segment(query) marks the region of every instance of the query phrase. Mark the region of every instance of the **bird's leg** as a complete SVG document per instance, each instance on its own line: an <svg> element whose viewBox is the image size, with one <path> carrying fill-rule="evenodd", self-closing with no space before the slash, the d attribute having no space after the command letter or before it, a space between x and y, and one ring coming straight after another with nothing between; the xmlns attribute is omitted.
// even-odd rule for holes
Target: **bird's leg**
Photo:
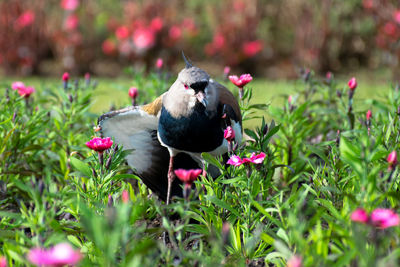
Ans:
<svg viewBox="0 0 400 267"><path fill-rule="evenodd" d="M173 163L174 157L172 156L170 156L169 166L168 173L168 183L167 196L167 200L166 204L168 205L170 201L170 195L171 191L172 183L175 178L175 175L173 169Z"/></svg>

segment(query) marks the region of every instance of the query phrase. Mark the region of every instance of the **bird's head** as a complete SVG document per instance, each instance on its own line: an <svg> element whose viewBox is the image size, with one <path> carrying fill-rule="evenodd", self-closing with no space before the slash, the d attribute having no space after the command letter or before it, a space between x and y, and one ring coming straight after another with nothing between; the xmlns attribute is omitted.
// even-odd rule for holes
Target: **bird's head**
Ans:
<svg viewBox="0 0 400 267"><path fill-rule="evenodd" d="M196 104L200 104L204 106L206 111L211 114L216 109L218 100L218 94L212 80L207 72L191 64L183 54L186 65L184 69L182 69L178 75L177 79L171 87L169 91L168 102L171 103L171 109L173 108L172 103L178 108L182 109L182 105L185 104L189 112Z"/></svg>

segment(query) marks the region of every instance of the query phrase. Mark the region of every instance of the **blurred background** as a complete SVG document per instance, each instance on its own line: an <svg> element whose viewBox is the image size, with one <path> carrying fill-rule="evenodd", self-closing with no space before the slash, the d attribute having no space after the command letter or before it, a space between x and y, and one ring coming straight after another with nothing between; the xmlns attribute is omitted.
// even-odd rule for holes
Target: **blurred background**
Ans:
<svg viewBox="0 0 400 267"><path fill-rule="evenodd" d="M153 69L157 58L164 59L164 67L173 68L182 67L181 50L198 65L207 65L207 70L212 73L221 73L224 66L228 66L237 73L243 71L271 79L298 77L299 68L309 68L320 74L328 72L345 73L361 69L372 70L385 69L396 82L400 80L399 62L400 56L400 2L396 0L226 0L219 1L185 0L157 0L135 1L105 0L2 0L0 6L0 76L41 75L46 76L59 75L64 71L79 75L87 72L104 77L120 76L127 65L148 70Z"/></svg>

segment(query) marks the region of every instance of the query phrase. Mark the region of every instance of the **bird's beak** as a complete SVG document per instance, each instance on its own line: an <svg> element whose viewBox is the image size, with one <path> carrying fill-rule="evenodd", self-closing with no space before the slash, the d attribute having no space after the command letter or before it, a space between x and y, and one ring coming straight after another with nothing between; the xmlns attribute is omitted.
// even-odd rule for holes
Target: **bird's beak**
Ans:
<svg viewBox="0 0 400 267"><path fill-rule="evenodd" d="M207 101L205 93L202 91L200 91L195 95L198 101L203 105L205 106L203 107L207 107L208 103L208 101Z"/></svg>

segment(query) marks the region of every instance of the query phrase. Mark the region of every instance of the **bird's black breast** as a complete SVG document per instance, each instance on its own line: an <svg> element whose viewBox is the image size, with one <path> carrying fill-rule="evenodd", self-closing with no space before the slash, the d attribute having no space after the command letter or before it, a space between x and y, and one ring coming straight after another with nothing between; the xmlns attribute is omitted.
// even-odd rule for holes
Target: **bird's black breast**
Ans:
<svg viewBox="0 0 400 267"><path fill-rule="evenodd" d="M220 118L216 115L209 117L205 112L204 107L200 105L196 105L192 114L188 117L174 118L163 106L162 108L158 126L159 136L162 142L166 145L176 149L191 152L208 152L214 150L222 144L223 138L223 131L220 122Z"/></svg>

